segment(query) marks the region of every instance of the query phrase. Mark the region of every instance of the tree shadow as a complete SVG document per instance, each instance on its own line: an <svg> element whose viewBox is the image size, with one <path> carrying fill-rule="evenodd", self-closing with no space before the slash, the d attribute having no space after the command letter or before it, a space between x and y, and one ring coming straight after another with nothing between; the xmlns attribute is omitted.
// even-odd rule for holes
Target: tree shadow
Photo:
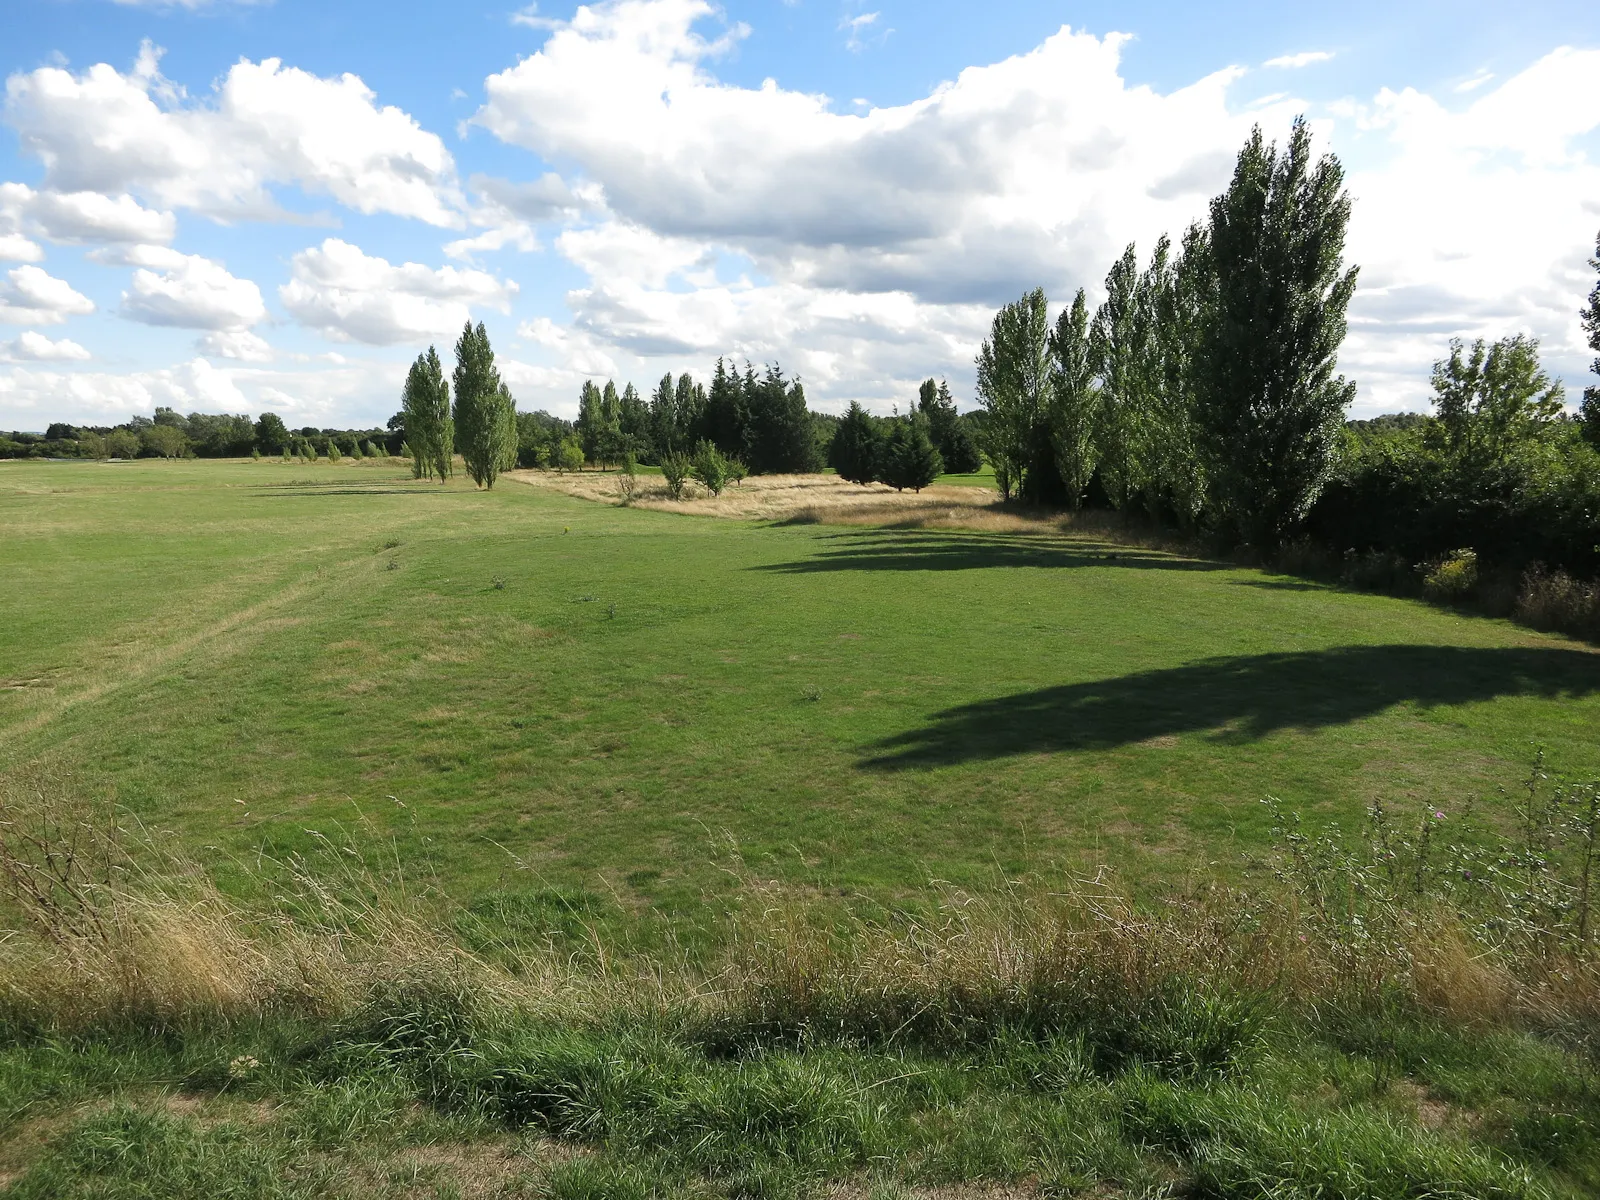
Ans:
<svg viewBox="0 0 1600 1200"><path fill-rule="evenodd" d="M883 740L861 765L875 770L950 764L1033 753L1112 748L1164 736L1208 730L1217 741L1245 742L1284 728L1315 729L1352 722L1409 700L1426 708L1522 695L1575 699L1600 691L1600 654L1559 648L1474 648L1420 645L1340 646L1319 651L1213 658L1178 667L1014 694L937 712L929 725Z"/></svg>
<svg viewBox="0 0 1600 1200"><path fill-rule="evenodd" d="M911 571L976 570L999 567L1075 568L1103 566L1180 571L1209 571L1233 569L1226 564L1190 559L1113 543L1087 540L1045 540L1035 536L979 535L922 531L889 532L878 530L867 533L828 534L828 540L838 543L809 558L790 562L754 566L752 570L789 574L874 570Z"/></svg>

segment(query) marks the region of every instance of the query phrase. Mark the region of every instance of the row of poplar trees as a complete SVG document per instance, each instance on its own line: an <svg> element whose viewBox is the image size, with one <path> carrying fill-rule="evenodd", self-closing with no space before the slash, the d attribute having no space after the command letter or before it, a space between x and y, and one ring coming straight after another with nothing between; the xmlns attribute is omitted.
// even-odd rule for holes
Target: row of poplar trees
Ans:
<svg viewBox="0 0 1600 1200"><path fill-rule="evenodd" d="M1240 152L1229 188L1210 202L1208 219L1187 229L1176 252L1164 234L1142 271L1132 244L1109 271L1104 302L1091 315L1082 289L1052 325L1042 289L1000 310L977 359L978 437L1003 492L1076 507L1092 501L1271 549L1298 527L1329 477L1354 384L1335 372L1357 271L1342 264L1351 204L1336 157L1315 159L1304 118L1295 121L1285 150L1264 142L1259 126Z"/></svg>
<svg viewBox="0 0 1600 1200"><path fill-rule="evenodd" d="M406 451L412 460L414 477L447 480L453 473L453 457L459 452L470 477L478 487L492 488L498 473L515 465L518 439L514 399L499 374L485 327L481 322L474 328L469 320L455 346L456 364L451 381L445 380L439 355L432 346L412 364L404 387L403 406Z"/></svg>

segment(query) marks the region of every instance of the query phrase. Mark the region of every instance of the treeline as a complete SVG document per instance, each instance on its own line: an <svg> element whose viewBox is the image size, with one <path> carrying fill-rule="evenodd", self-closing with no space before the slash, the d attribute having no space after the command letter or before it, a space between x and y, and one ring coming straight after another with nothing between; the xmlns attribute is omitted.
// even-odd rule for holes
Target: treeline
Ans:
<svg viewBox="0 0 1600 1200"><path fill-rule="evenodd" d="M980 470L983 463L967 421L958 412L946 382L929 379L922 383L916 406L905 414L884 418L874 417L854 401L840 421L830 444L829 463L841 477L855 483L882 482L901 490L908 488L919 491L943 473L967 474Z"/></svg>
<svg viewBox="0 0 1600 1200"><path fill-rule="evenodd" d="M187 417L168 407L157 407L153 417L137 416L117 426L78 426L53 422L42 435L17 431L0 435L0 458L73 458L108 459L204 457L217 458L280 455L311 458L376 457L399 453L402 436L387 429L320 429L313 427L290 429L278 415L266 412L253 421L248 415L190 413Z"/></svg>
<svg viewBox="0 0 1600 1200"><path fill-rule="evenodd" d="M1600 572L1600 389L1589 388L1577 419L1565 413L1563 388L1540 367L1537 342L1523 335L1450 346L1433 371L1434 412L1345 422L1355 385L1336 371L1357 271L1342 261L1351 204L1336 157L1313 158L1310 132L1300 119L1282 153L1256 130L1239 155L1231 183L1175 247L1163 236L1144 265L1131 244L1105 277L1106 299L1091 313L1082 289L1052 323L1042 290L1000 309L977 359L978 414L969 417L1004 495L1072 508L1089 505L1137 514L1225 548L1245 546L1269 557L1309 546L1333 562L1386 560L1386 571L1425 577L1446 560L1477 563L1506 575L1533 569ZM1592 346L1600 352L1599 284L1583 313Z"/></svg>

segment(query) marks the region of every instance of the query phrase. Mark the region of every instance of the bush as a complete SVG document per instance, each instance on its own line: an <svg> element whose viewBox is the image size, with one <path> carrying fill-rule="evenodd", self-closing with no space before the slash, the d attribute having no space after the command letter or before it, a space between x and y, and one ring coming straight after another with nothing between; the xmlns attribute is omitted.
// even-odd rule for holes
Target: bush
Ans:
<svg viewBox="0 0 1600 1200"><path fill-rule="evenodd" d="M1549 571L1539 564L1525 572L1513 612L1515 619L1540 630L1562 632L1592 640L1600 640L1600 583L1579 581L1561 570Z"/></svg>
<svg viewBox="0 0 1600 1200"><path fill-rule="evenodd" d="M666 483L669 495L674 500L681 500L685 483L692 471L693 465L688 457L681 453L673 452L663 456L660 466Z"/></svg>
<svg viewBox="0 0 1600 1200"><path fill-rule="evenodd" d="M704 485L713 496L718 496L725 487L729 477L728 461L710 441L701 441L692 463L691 472L692 476Z"/></svg>
<svg viewBox="0 0 1600 1200"><path fill-rule="evenodd" d="M1463 601L1473 595L1477 588L1479 579L1477 554L1471 549L1459 549L1423 569L1423 589L1426 596L1435 602L1452 603Z"/></svg>

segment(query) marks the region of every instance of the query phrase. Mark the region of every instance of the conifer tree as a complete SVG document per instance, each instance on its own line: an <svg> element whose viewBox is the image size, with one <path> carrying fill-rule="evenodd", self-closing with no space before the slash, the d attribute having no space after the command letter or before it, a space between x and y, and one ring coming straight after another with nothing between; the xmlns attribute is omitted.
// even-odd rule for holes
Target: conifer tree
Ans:
<svg viewBox="0 0 1600 1200"><path fill-rule="evenodd" d="M1356 283L1357 269L1343 270L1344 243L1351 207L1339 161L1330 154L1313 163L1310 131L1303 118L1296 118L1285 152L1264 144L1259 126L1240 153L1229 189L1211 202L1209 236L1212 289L1198 357L1198 411L1208 450L1212 495L1222 525L1239 538L1271 550L1290 534L1316 500L1330 474L1346 408L1354 395L1354 384L1335 374L1337 352L1346 331L1346 310Z"/></svg>
<svg viewBox="0 0 1600 1200"><path fill-rule="evenodd" d="M451 414L449 385L443 375L441 363L434 347L430 346L427 352L419 356L410 369L403 394L403 413L406 444L410 447L414 478L431 478L436 475L441 483L451 475L454 449L454 424Z"/></svg>
<svg viewBox="0 0 1600 1200"><path fill-rule="evenodd" d="M880 454L880 438L873 419L858 402L852 401L846 413L839 423L830 447L830 461L840 477L852 483L865 484L878 478L878 466Z"/></svg>
<svg viewBox="0 0 1600 1200"><path fill-rule="evenodd" d="M883 450L880 478L898 491L908 487L917 492L934 481L943 471L943 464L938 451L931 441L927 421L917 412L906 417L896 419Z"/></svg>
<svg viewBox="0 0 1600 1200"><path fill-rule="evenodd" d="M499 473L507 463L514 460L516 441L514 406L509 391L501 381L484 324L480 322L475 330L469 321L456 345L456 365L453 378L455 398L454 416L459 448L469 474L477 486L491 489Z"/></svg>

